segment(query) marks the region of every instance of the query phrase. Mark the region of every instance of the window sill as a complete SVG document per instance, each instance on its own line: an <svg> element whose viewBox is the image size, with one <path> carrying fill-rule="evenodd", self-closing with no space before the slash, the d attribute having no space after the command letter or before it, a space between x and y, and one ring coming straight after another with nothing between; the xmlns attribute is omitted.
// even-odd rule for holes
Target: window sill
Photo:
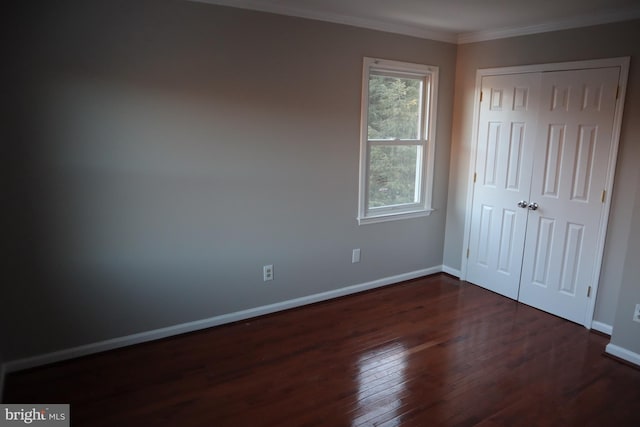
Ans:
<svg viewBox="0 0 640 427"><path fill-rule="evenodd" d="M374 216L362 217L357 217L358 225L363 225L391 221L414 218L428 216L436 209L427 209L425 210L416 211L397 213L393 213L379 214Z"/></svg>

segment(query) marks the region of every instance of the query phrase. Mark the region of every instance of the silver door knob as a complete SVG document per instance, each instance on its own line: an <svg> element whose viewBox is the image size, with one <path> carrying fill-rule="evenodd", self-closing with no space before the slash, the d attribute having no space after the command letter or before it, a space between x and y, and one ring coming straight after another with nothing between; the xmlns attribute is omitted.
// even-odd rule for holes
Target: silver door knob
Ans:
<svg viewBox="0 0 640 427"><path fill-rule="evenodd" d="M517 203L517 206L521 208L527 208L529 205L527 201L522 200Z"/></svg>
<svg viewBox="0 0 640 427"><path fill-rule="evenodd" d="M537 203L533 202L529 204L528 207L529 210L534 210L534 211L538 209L539 205Z"/></svg>

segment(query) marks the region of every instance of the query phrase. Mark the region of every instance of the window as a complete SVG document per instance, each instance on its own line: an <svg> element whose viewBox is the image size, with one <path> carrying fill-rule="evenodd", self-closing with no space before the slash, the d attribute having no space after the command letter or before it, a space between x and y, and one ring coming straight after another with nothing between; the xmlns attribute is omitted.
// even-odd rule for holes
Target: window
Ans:
<svg viewBox="0 0 640 427"><path fill-rule="evenodd" d="M360 189L358 220L360 224L427 215L431 212L431 190L433 178L435 123L435 109L438 72L437 67L364 57L361 129Z"/></svg>

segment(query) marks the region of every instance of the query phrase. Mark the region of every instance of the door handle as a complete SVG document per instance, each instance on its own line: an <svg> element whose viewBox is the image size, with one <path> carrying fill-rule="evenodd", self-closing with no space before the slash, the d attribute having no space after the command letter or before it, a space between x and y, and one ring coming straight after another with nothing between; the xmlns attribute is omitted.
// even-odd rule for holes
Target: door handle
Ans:
<svg viewBox="0 0 640 427"><path fill-rule="evenodd" d="M517 206L521 208L527 208L529 206L527 201L522 200L517 203Z"/></svg>
<svg viewBox="0 0 640 427"><path fill-rule="evenodd" d="M530 204L529 202L528 208L529 210L533 210L534 211L538 209L539 205L535 202L531 202Z"/></svg>

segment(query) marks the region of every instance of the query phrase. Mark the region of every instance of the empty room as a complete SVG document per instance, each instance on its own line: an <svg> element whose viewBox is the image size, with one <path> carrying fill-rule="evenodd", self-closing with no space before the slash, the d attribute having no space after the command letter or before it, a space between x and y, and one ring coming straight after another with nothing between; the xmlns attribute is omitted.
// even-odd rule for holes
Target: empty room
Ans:
<svg viewBox="0 0 640 427"><path fill-rule="evenodd" d="M360 0L63 0L56 2L15 2L3 12L4 68L3 161L4 275L0 300L0 425L150 426L640 426L640 3L636 0L489 1L401 0L391 2Z"/></svg>

